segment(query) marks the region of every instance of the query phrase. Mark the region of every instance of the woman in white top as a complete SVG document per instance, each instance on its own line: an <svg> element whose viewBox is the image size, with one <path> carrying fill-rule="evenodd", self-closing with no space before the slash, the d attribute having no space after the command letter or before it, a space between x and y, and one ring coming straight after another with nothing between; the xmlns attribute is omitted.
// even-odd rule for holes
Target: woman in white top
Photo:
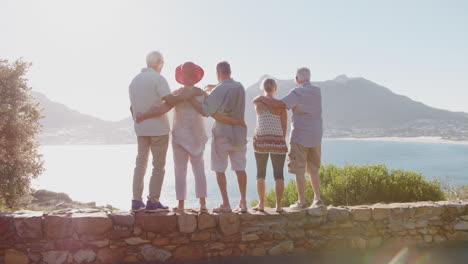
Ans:
<svg viewBox="0 0 468 264"><path fill-rule="evenodd" d="M277 109L271 108L261 102L254 102L257 115L257 122L253 141L253 145L257 166L257 188L259 199L259 204L252 210L260 211L264 211L265 183L266 169L269 156L271 157L275 182L276 206L276 211L279 212L283 211L281 203L284 189L284 178L283 171L286 155L288 151L285 139L287 130L287 114L285 109ZM265 96L274 98L278 86L273 78L267 78L263 80L261 87L264 92Z"/></svg>
<svg viewBox="0 0 468 264"><path fill-rule="evenodd" d="M194 109L189 100L178 103L174 107L174 111L172 133L172 141L174 164L175 186L177 200L179 201L177 211L184 212L186 196L186 180L188 161L190 161L195 179L195 188L196 196L200 201L200 211L207 211L206 206L207 186L203 155L208 138L204 124L204 117ZM204 73L201 67L191 62L186 62L176 68L175 77L177 82L184 86L173 92L174 95L183 94L200 94L199 88L193 86L203 78ZM218 113L216 113L212 116L218 121L229 124L245 126L244 120L236 120ZM137 120L144 119L157 116L171 107L167 105L158 109L154 109L150 112L137 116ZM204 96L196 96L195 99L203 103L206 92Z"/></svg>

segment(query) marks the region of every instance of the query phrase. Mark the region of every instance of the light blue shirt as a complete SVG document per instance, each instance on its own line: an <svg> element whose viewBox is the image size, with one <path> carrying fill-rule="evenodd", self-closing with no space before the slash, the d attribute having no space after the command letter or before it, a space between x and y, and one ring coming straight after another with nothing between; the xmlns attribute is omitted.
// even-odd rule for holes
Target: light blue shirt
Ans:
<svg viewBox="0 0 468 264"><path fill-rule="evenodd" d="M217 112L238 120L244 120L245 106L245 90L241 83L235 81L231 78L224 80L218 84L206 99L203 104L203 112L206 117L210 116ZM224 137L229 139L234 146L243 146L247 144L247 131L246 127L230 125L215 121L212 130L213 137Z"/></svg>
<svg viewBox="0 0 468 264"><path fill-rule="evenodd" d="M290 138L290 141L305 147L317 147L321 145L322 136L323 132L322 127L322 115L321 92L320 88L313 86L309 81L303 83L294 89L286 96L282 100L286 105L287 109L291 109L293 114L292 117L292 130Z"/></svg>

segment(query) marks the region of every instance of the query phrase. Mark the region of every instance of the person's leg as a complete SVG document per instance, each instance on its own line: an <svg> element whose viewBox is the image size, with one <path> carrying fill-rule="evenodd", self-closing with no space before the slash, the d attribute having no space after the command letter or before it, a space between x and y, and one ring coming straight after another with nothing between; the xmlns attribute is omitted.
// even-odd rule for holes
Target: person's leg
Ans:
<svg viewBox="0 0 468 264"><path fill-rule="evenodd" d="M276 211L282 211L282 200L284 189L284 165L286 157L286 154L271 154L271 158L272 162L275 181L275 185L276 205Z"/></svg>
<svg viewBox="0 0 468 264"><path fill-rule="evenodd" d="M320 190L320 179L319 172L321 161L321 146L313 148L309 148L307 160L307 171L309 172L311 185L314 192L314 202L319 201L321 201Z"/></svg>
<svg viewBox="0 0 468 264"><path fill-rule="evenodd" d="M264 210L265 190L265 184L266 170L268 159L268 153L259 153L255 152L255 156L257 168L257 190L259 199L259 203L255 208L254 206L254 210L258 210L262 211Z"/></svg>
<svg viewBox="0 0 468 264"><path fill-rule="evenodd" d="M291 148L288 156L289 160L288 165L288 171L296 175L296 184L298 195L298 202L291 206L295 208L300 208L304 207L306 203L305 194L305 170L306 160L307 148L293 142L291 142Z"/></svg>
<svg viewBox="0 0 468 264"><path fill-rule="evenodd" d="M246 189L247 187L247 175L245 171L246 167L246 146L242 146L240 147L231 147L229 154L231 165L231 169L235 171L237 176L239 190L240 192L240 200L238 208L243 212L247 211Z"/></svg>
<svg viewBox="0 0 468 264"><path fill-rule="evenodd" d="M150 180L149 193L148 199L154 203L159 201L162 185L164 180L166 156L168 147L169 135L162 135L164 136L151 137L151 150L153 158L153 167L152 176Z"/></svg>
<svg viewBox="0 0 468 264"><path fill-rule="evenodd" d="M136 159L136 163L134 171L133 182L133 200L142 201L142 197L144 186L144 177L147 167L148 160L150 147L150 137L137 137L138 151Z"/></svg>
<svg viewBox="0 0 468 264"><path fill-rule="evenodd" d="M220 191L222 198L223 203L219 206L224 209L229 209L231 208L227 191L227 183L226 176L224 172L216 172L217 181Z"/></svg>
<svg viewBox="0 0 468 264"><path fill-rule="evenodd" d="M179 145L173 142L172 147L173 145L174 168L175 180L175 184L176 198L179 202L178 207L179 210L184 210L184 202L186 198L186 182L187 168L189 156L187 152Z"/></svg>
<svg viewBox="0 0 468 264"><path fill-rule="evenodd" d="M242 211L246 211L247 209L246 191L247 183L247 175L245 171L235 171L237 176L239 191L240 189L240 199L239 206Z"/></svg>
<svg viewBox="0 0 468 264"><path fill-rule="evenodd" d="M305 193L305 174L303 173L299 174L296 174L296 186L298 194L298 201L301 205L305 205L306 204Z"/></svg>
<svg viewBox="0 0 468 264"><path fill-rule="evenodd" d="M195 155L190 155L190 160L195 180L195 187L196 197L199 198L200 202L200 209L205 211L206 207L206 202L205 198L207 197L207 185L204 164L203 152L198 155L194 156Z"/></svg>
<svg viewBox="0 0 468 264"><path fill-rule="evenodd" d="M227 185L225 171L227 167L228 161L228 152L227 152L225 139L221 138L213 139L211 146L211 169L216 172L217 181L220 191L222 198L222 203L219 207L214 209L214 211L220 211L231 210L231 208L227 191Z"/></svg>

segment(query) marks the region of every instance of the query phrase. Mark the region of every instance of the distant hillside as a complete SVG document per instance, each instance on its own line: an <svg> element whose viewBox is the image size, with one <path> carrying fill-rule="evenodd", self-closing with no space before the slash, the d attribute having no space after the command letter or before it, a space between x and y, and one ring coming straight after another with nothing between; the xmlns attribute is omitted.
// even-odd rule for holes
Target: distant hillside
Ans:
<svg viewBox="0 0 468 264"><path fill-rule="evenodd" d="M322 82L313 82L322 90L324 129L325 137L401 137L434 136L452 140L468 140L468 113L454 112L434 108L412 100L406 96L398 95L386 88L363 78L348 78L344 74L334 79ZM36 92L32 93L44 109L43 131L38 138L41 142L47 144L111 144L134 143L133 120L128 118L115 122L107 121L83 114L62 104L51 101L43 94ZM257 82L246 89L246 122L248 126L249 135L253 135L256 119L255 111L252 102L255 96L263 94L259 87L261 80L268 75L264 75ZM277 80L279 86L277 98L285 96L295 85L294 80ZM206 119L207 131L210 130L212 120Z"/></svg>
<svg viewBox="0 0 468 264"><path fill-rule="evenodd" d="M39 137L39 141L45 144L109 144L130 143L135 142L132 124L132 120L127 119L116 122L107 121L83 114L62 104L51 101L44 94L37 92L32 93L43 109L42 113L45 118L42 120L43 130Z"/></svg>
<svg viewBox="0 0 468 264"><path fill-rule="evenodd" d="M395 94L391 90L363 78L348 78L344 74L334 79L322 82L312 82L321 88L324 125L326 137L352 137L413 136L439 136L454 140L468 139L468 113L452 112L431 107L419 102L414 101L405 96ZM247 107L246 112L247 124L252 128L255 124L255 111L251 103L254 97L261 94L260 81L268 75L265 75L256 83L247 88ZM294 80L277 80L279 86L278 91L278 98L285 96L295 85ZM250 129L249 133L253 133L253 129Z"/></svg>

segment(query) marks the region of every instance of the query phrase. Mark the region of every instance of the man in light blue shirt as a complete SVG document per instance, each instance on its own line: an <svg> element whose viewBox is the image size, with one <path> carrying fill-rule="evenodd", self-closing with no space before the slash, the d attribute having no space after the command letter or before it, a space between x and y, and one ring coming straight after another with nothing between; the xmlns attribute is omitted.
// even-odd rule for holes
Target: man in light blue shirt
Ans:
<svg viewBox="0 0 468 264"><path fill-rule="evenodd" d="M322 119L321 92L319 88L310 83L310 70L304 67L298 69L295 79L297 87L290 92L287 96L280 100L263 96L257 97L254 101L260 101L274 108L284 108L292 110L292 130L290 138L291 149L288 158L288 171L296 175L296 182L299 199L296 203L289 208L298 209L306 207L305 190L305 179L304 175L306 171L310 174L310 178L314 194L314 199L312 207L319 206L323 206L320 196L320 181L319 172L321 160Z"/></svg>

